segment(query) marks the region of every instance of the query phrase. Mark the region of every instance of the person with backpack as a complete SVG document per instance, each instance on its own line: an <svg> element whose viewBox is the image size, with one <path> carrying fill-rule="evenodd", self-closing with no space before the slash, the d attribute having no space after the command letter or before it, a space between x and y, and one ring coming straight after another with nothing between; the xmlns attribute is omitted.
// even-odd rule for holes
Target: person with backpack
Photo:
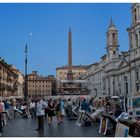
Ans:
<svg viewBox="0 0 140 140"><path fill-rule="evenodd" d="M65 115L65 109L63 108L65 108L64 104L65 104L63 99L59 98L61 99L59 99L60 103L61 114L60 119L61 117L60 123L63 123L63 119Z"/></svg>
<svg viewBox="0 0 140 140"><path fill-rule="evenodd" d="M55 112L57 117L57 124L60 125L61 121L61 104L60 100L56 100Z"/></svg>

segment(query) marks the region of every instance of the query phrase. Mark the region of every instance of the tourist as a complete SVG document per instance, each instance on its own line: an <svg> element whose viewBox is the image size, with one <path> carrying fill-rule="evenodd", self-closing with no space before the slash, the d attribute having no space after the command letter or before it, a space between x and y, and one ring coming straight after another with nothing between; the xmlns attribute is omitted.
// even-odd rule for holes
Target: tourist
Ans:
<svg viewBox="0 0 140 140"><path fill-rule="evenodd" d="M0 101L0 132L3 132L3 121L4 117L2 120L3 112L5 112L5 109L4 104L1 98Z"/></svg>
<svg viewBox="0 0 140 140"><path fill-rule="evenodd" d="M65 115L65 111L64 107L65 109L64 104L64 99L63 101L60 97L59 101L60 101L61 114L61 118L60 123L63 123L63 119Z"/></svg>
<svg viewBox="0 0 140 140"><path fill-rule="evenodd" d="M107 114L102 114L102 116L109 119L112 125L113 126L111 130L114 130L112 131L116 130L116 126L117 122L116 123L115 119L120 116L123 111L122 110L118 104L114 102L113 101L111 105L112 107L112 111L111 112L113 113Z"/></svg>
<svg viewBox="0 0 140 140"><path fill-rule="evenodd" d="M67 106L72 106L72 103L71 98L69 98L67 104Z"/></svg>
<svg viewBox="0 0 140 140"><path fill-rule="evenodd" d="M57 117L57 124L60 125L61 121L61 104L60 100L56 100L55 112Z"/></svg>
<svg viewBox="0 0 140 140"><path fill-rule="evenodd" d="M48 108L45 108L45 118L47 118L48 112ZM48 106L48 101L44 98L43 97L43 101L47 103Z"/></svg>
<svg viewBox="0 0 140 140"><path fill-rule="evenodd" d="M40 98L42 97L39 97L37 102L36 103L36 115L38 119L38 128L36 129L37 131L44 130L44 118L43 118L45 114L45 110L44 112L45 108L47 108L48 105Z"/></svg>
<svg viewBox="0 0 140 140"><path fill-rule="evenodd" d="M5 112L6 110L8 114L9 111L10 105L10 103L7 99L4 103L5 108Z"/></svg>
<svg viewBox="0 0 140 140"><path fill-rule="evenodd" d="M36 114L35 103L33 99L32 99L29 106L30 110L31 117L34 118L35 117L36 119Z"/></svg>
<svg viewBox="0 0 140 140"><path fill-rule="evenodd" d="M55 116L55 105L52 99L50 99L48 103L48 125L50 126L52 122L52 117Z"/></svg>
<svg viewBox="0 0 140 140"><path fill-rule="evenodd" d="M86 112L87 106L86 99L83 99L83 100L80 107L81 110L85 110Z"/></svg>
<svg viewBox="0 0 140 140"><path fill-rule="evenodd" d="M109 99L106 99L105 104L105 108L106 112L108 112L109 113L111 109L111 104Z"/></svg>

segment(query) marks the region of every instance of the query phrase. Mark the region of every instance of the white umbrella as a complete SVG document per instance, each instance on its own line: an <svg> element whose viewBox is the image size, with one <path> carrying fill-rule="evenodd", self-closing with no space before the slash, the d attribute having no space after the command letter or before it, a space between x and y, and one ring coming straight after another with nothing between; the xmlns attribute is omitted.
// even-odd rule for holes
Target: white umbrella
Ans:
<svg viewBox="0 0 140 140"><path fill-rule="evenodd" d="M95 98L94 100L99 100L99 98Z"/></svg>
<svg viewBox="0 0 140 140"><path fill-rule="evenodd" d="M118 96L112 96L111 99L118 99L120 97Z"/></svg>

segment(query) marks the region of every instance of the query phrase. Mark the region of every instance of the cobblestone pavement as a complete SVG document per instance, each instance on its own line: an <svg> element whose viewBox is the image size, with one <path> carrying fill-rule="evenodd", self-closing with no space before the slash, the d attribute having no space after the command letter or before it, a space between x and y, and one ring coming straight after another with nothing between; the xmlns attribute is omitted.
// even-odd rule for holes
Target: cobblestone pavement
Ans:
<svg viewBox="0 0 140 140"><path fill-rule="evenodd" d="M91 127L86 127L84 126L80 127L76 125L76 120L73 120L69 121L65 116L64 120L63 124L62 124L58 126L56 117L57 116L53 117L53 121L50 127L47 122L47 118L44 118L44 130L43 132L39 132L35 130L37 127L37 119L35 118L27 118L29 119L22 118L22 116L18 114L16 114L16 118L14 120L13 108L10 108L9 114L11 119L7 121L7 125L5 126L4 127L4 133L3 131L0 135L2 137L106 137L103 135L98 133L99 129L99 123L92 123ZM111 136L112 135L108 136L111 137Z"/></svg>
<svg viewBox="0 0 140 140"><path fill-rule="evenodd" d="M9 121L8 122L6 126L4 126L4 132L2 132L1 136L4 137L102 137L104 136L98 133L99 127L99 123L95 123L90 127L77 127L79 126L75 125L76 121L70 121L65 118L63 124L62 123L59 127L57 124L56 117L54 117L53 122L51 126L48 126L47 121L47 119L45 119L45 125L44 132L39 132L34 130L37 128L37 119L33 118L23 119L25 118L18 117L20 118L13 119Z"/></svg>

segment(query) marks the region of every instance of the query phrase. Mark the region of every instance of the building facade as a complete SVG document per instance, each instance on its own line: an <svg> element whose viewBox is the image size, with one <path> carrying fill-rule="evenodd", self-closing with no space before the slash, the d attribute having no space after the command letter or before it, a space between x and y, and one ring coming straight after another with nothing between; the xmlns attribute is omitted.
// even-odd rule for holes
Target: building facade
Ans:
<svg viewBox="0 0 140 140"><path fill-rule="evenodd" d="M131 26L127 29L129 37L129 47L128 51L124 52L119 52L118 34L118 30L116 26L113 23L112 19L111 18L110 22L106 35L107 40L107 44L106 48L107 52L104 56L102 56L100 61L94 64L92 64L88 67L86 72L83 77L84 80L86 80L85 86L90 90L90 94L97 97L102 96L115 96L113 95L122 96L126 96L124 97L132 96L139 93L140 89L140 4L138 3L134 3L136 4L132 4L131 10L132 14L132 22Z"/></svg>
<svg viewBox="0 0 140 140"><path fill-rule="evenodd" d="M73 80L78 80L81 76L82 75L86 72L86 70L87 66L79 65L80 66L76 65L78 66L72 66ZM68 66L64 66L56 68L56 79L59 80L67 80Z"/></svg>
<svg viewBox="0 0 140 140"><path fill-rule="evenodd" d="M37 71L34 71L30 74L28 74L28 93L29 97L35 97L40 96L45 97L43 96L48 96L52 95L52 79L51 81L50 77L43 77L38 75Z"/></svg>
<svg viewBox="0 0 140 140"><path fill-rule="evenodd" d="M17 91L15 92L15 96L20 97L24 97L24 92L23 94L24 88L24 76L21 71L20 71L14 67L12 67L13 72L18 75L17 82Z"/></svg>
<svg viewBox="0 0 140 140"><path fill-rule="evenodd" d="M18 80L18 76L13 70L11 65L7 64L4 60L5 59L0 59L0 97L5 97L16 96L16 93L18 88L17 84Z"/></svg>

